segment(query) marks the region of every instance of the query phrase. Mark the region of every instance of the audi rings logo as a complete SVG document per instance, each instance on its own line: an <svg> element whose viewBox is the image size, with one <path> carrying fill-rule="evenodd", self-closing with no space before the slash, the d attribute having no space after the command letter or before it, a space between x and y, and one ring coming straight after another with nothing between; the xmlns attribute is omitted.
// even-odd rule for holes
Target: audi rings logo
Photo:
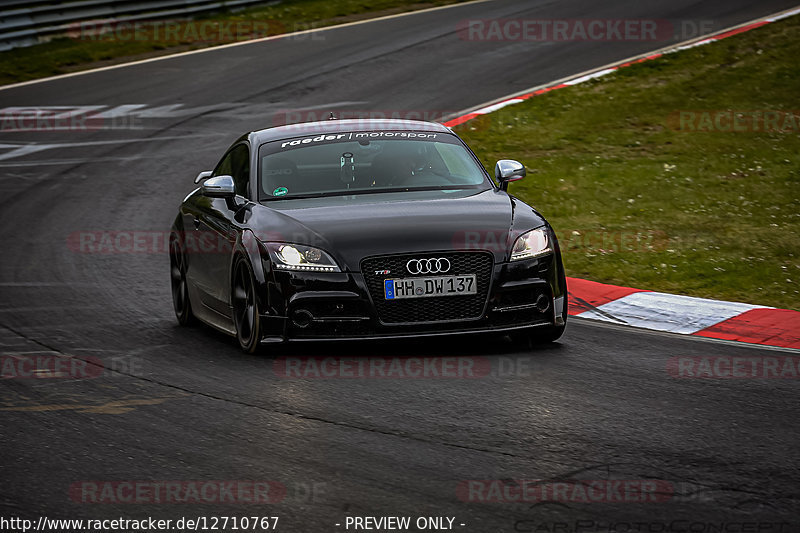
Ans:
<svg viewBox="0 0 800 533"><path fill-rule="evenodd" d="M432 258L430 259L413 259L408 261L406 265L408 272L412 274L428 274L445 273L449 271L451 267L451 264L449 260L445 258Z"/></svg>

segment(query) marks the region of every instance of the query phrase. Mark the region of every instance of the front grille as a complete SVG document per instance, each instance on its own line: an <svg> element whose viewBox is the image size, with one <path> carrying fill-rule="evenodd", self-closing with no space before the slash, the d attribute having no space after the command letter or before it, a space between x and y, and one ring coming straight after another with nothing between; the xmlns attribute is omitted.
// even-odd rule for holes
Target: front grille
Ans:
<svg viewBox="0 0 800 533"><path fill-rule="evenodd" d="M476 319L481 317L484 310L489 290L493 266L493 258L491 254L483 252L464 252L456 253L434 252L375 257L364 259L361 264L361 269L381 322L387 324L418 323ZM428 275L410 275L406 268L406 263L411 259L441 258L445 257L451 261L451 269L445 275L456 275L475 274L477 278L477 295L431 297L427 298L386 300L384 293L384 280L419 277L432 277ZM375 272L389 270L389 274L375 274Z"/></svg>

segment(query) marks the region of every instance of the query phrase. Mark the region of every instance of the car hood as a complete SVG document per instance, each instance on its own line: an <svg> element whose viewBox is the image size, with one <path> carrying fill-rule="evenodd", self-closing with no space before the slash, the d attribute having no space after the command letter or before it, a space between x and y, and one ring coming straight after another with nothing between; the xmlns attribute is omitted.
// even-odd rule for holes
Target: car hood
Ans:
<svg viewBox="0 0 800 533"><path fill-rule="evenodd" d="M421 191L397 193L381 193L306 199L271 201L254 208L248 224L260 240L314 245L330 253L347 271L359 271L362 258L377 255L418 252L482 249L494 252L496 262L504 262L510 240L523 231L546 223L534 210L501 191L456 190L452 191ZM514 221L524 218L522 227L515 227Z"/></svg>

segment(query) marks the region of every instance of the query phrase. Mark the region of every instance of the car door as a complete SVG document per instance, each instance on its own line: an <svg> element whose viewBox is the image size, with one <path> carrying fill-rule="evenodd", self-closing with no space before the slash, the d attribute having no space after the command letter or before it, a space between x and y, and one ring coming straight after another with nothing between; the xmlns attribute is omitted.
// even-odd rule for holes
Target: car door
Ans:
<svg viewBox="0 0 800 533"><path fill-rule="evenodd" d="M224 199L210 199L199 207L194 225L198 244L195 261L198 267L197 283L205 306L224 316L230 316L230 272L232 251L237 238L238 227L233 220L235 213ZM234 180L237 195L236 204L242 204L248 199L249 159L249 146L245 143L240 143L227 152L214 170L212 176L231 175Z"/></svg>

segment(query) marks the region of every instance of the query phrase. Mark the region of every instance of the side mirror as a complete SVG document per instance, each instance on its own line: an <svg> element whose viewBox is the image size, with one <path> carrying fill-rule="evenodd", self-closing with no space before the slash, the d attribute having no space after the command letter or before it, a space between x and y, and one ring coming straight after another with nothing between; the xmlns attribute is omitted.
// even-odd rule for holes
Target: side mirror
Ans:
<svg viewBox="0 0 800 533"><path fill-rule="evenodd" d="M235 186L233 178L228 175L221 175L207 179L201 186L201 191L203 195L212 198L222 198L231 199L235 197Z"/></svg>
<svg viewBox="0 0 800 533"><path fill-rule="evenodd" d="M201 181L210 177L213 173L213 171L203 171L198 174L194 181L195 185Z"/></svg>
<svg viewBox="0 0 800 533"><path fill-rule="evenodd" d="M514 160L499 160L495 167L495 178L499 183L502 190L507 191L508 185L511 182L520 180L526 176L526 169L524 165Z"/></svg>

